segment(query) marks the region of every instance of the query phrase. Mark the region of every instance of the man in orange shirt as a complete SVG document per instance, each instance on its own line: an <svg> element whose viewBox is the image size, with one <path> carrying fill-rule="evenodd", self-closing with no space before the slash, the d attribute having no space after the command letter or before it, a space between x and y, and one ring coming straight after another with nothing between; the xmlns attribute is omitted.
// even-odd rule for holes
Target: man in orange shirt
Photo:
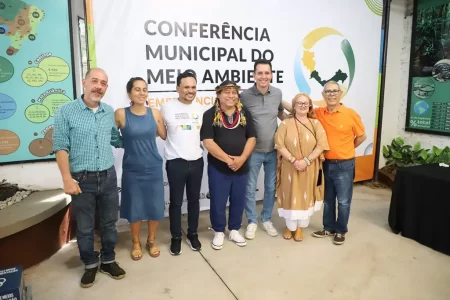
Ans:
<svg viewBox="0 0 450 300"><path fill-rule="evenodd" d="M313 236L321 238L327 236L334 235L334 244L339 245L343 244L345 240L345 235L348 230L347 226L350 213L350 208L353 192L353 184L355 173L355 148L359 146L366 138L364 126L359 115L352 109L345 106L340 102L342 94L339 84L333 81L329 81L325 85L322 93L327 105L326 107L319 107L314 110L318 120L321 122L326 132L330 149L324 153L325 157L323 168L325 184L323 223L324 228L320 231L314 232ZM336 220L336 197L338 205L338 215Z"/></svg>

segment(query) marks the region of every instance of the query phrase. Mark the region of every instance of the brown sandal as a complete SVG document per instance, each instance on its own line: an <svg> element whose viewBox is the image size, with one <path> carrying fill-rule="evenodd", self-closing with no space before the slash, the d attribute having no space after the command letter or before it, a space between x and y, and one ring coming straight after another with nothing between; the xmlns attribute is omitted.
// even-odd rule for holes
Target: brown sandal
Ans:
<svg viewBox="0 0 450 300"><path fill-rule="evenodd" d="M146 247L149 252L149 253L151 257L158 257L160 255L160 251L158 247L156 246L155 241L147 241Z"/></svg>
<svg viewBox="0 0 450 300"><path fill-rule="evenodd" d="M136 261L141 259L142 257L142 247L140 241L133 241L133 247L131 251L131 258ZM135 248L135 245L139 244L139 249Z"/></svg>
<svg viewBox="0 0 450 300"><path fill-rule="evenodd" d="M296 232L295 230L294 239L295 241L300 242L304 239L303 238L302 228L297 228Z"/></svg>
<svg viewBox="0 0 450 300"><path fill-rule="evenodd" d="M292 239L293 234L292 233L287 227L284 232L283 237L284 239L288 240Z"/></svg>

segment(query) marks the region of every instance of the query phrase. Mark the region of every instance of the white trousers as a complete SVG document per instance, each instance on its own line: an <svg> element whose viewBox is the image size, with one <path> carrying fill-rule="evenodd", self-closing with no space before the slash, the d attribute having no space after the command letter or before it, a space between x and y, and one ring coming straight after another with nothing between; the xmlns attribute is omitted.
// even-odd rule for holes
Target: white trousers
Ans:
<svg viewBox="0 0 450 300"><path fill-rule="evenodd" d="M304 228L308 227L310 220L310 218L306 219L294 220L290 220L286 219L286 224L287 228L291 231L296 231L298 227L303 228Z"/></svg>

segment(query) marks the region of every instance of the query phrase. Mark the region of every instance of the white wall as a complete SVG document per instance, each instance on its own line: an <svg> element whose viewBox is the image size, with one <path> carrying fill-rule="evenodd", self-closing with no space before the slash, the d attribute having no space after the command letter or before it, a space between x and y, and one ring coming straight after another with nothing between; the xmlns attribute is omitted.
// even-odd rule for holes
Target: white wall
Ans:
<svg viewBox="0 0 450 300"><path fill-rule="evenodd" d="M4 179L11 183L17 184L22 188L41 190L55 189L63 187L62 181L56 162L41 162L39 163L14 164L12 165L0 166L0 181ZM77 83L76 91L78 96L80 96L81 82L81 60L78 27L78 16L85 18L84 4L84 0L72 0L72 22L74 49L74 64L73 69Z"/></svg>
<svg viewBox="0 0 450 300"><path fill-rule="evenodd" d="M63 186L62 181L56 162L42 162L38 163L17 164L2 166L0 168L0 180L6 179L10 183L18 184L22 188L37 190L44 190L62 188Z"/></svg>
<svg viewBox="0 0 450 300"><path fill-rule="evenodd" d="M443 136L405 132L405 125L408 95L408 82L412 27L412 0L392 0L391 5L387 61L386 70L386 81L385 86L383 119L381 139L381 146L391 143L392 139L400 136L404 138L407 143L413 144L420 140L423 147L427 147L436 146L441 148L450 144L450 138ZM381 154L379 168L385 166L385 160Z"/></svg>

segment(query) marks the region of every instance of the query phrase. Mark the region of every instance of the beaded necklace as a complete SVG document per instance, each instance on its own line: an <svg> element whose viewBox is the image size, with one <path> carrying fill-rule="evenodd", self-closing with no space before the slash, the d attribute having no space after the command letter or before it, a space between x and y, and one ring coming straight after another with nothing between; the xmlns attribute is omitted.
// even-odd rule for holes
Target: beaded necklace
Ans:
<svg viewBox="0 0 450 300"><path fill-rule="evenodd" d="M226 128L227 129L234 129L238 127L239 125L246 126L247 123L242 103L240 101L237 103L235 112L237 117L229 124L227 123L225 119L225 115L221 108L220 109L219 101L216 101L215 106L215 116L213 122L213 126L222 127Z"/></svg>

